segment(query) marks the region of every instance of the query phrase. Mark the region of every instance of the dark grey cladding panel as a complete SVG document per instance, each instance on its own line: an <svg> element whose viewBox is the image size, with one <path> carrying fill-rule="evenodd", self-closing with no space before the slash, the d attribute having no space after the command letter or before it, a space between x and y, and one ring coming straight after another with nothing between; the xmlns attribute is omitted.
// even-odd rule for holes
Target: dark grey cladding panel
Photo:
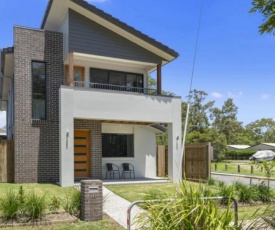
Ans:
<svg viewBox="0 0 275 230"><path fill-rule="evenodd" d="M161 63L162 58L145 49L117 34L95 22L83 16L72 10L69 10L69 50L72 52L77 52L95 55L105 56L110 57L138 61L154 63Z"/></svg>

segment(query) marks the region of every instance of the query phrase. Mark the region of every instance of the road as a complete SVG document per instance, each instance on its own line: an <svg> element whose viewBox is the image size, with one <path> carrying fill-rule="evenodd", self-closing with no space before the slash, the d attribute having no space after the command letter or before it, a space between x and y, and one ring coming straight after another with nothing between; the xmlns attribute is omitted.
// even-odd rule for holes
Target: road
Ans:
<svg viewBox="0 0 275 230"><path fill-rule="evenodd" d="M237 181L241 182L248 185L251 183L253 184L257 184L264 180L260 180L256 178L257 177L251 179L249 178L236 176L228 175L218 175L214 173L212 173L212 178L219 181L223 181L228 185L230 185ZM271 188L275 188L275 181L270 181L270 186Z"/></svg>

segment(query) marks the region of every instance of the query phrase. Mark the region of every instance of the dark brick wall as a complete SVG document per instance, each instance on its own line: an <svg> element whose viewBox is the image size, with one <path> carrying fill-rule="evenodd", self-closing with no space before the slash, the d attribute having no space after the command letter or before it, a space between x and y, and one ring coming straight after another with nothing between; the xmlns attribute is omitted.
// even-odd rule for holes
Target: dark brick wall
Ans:
<svg viewBox="0 0 275 230"><path fill-rule="evenodd" d="M15 172L15 183L25 182L55 182L59 180L59 96L58 90L63 82L64 77L63 54L63 35L60 33L37 30L19 27L15 27L14 30L14 128L14 134ZM47 95L47 119L43 121L32 120L32 104L31 61L46 61Z"/></svg>
<svg viewBox="0 0 275 230"><path fill-rule="evenodd" d="M95 221L102 220L103 216L103 188L102 181L98 180L85 180L81 181L81 209L80 216L81 220L88 221Z"/></svg>
<svg viewBox="0 0 275 230"><path fill-rule="evenodd" d="M91 179L101 179L102 175L102 126L101 122L93 120L75 119L74 122L74 129L79 129L90 130L91 135L90 140L91 146L90 144L91 151L90 149L91 155Z"/></svg>

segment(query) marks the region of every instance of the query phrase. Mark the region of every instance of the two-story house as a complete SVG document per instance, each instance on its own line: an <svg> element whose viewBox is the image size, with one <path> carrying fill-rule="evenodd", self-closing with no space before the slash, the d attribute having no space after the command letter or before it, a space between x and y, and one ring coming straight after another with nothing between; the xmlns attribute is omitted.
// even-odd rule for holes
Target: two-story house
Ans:
<svg viewBox="0 0 275 230"><path fill-rule="evenodd" d="M168 151L168 176L174 180L178 174L181 149L181 97L161 95L161 67L178 57L178 53L168 47L82 0L50 0L47 7L40 29L14 26L14 46L2 49L1 60L0 105L2 110L7 111L7 139L14 140L15 176L15 183L34 182L59 182L61 186L72 186L75 180L86 178L100 179L105 177L106 163L114 163L120 166L124 163L132 163L135 167L136 177L156 177L156 134L160 132L156 125L162 123L167 123L169 144ZM148 73L157 70L157 90L148 89Z"/></svg>

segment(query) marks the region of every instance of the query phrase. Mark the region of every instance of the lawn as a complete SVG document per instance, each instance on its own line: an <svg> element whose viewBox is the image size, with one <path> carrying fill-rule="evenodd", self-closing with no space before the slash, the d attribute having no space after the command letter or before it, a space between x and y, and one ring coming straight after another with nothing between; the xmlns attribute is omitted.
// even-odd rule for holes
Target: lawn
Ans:
<svg viewBox="0 0 275 230"><path fill-rule="evenodd" d="M256 166L252 161L242 160L226 160L224 161L211 163L211 171L214 172L224 173L237 174L245 175L258 176L265 176L264 172L263 172L258 168ZM238 165L240 165L240 173L238 173ZM251 172L251 165L254 169L252 174ZM217 170L215 170L215 163L217 166ZM225 170L225 166L227 165L227 170ZM272 176L273 178L274 176L274 172Z"/></svg>
<svg viewBox="0 0 275 230"><path fill-rule="evenodd" d="M91 222L77 221L76 223L58 224L42 226L28 227L18 227L15 229L24 230L38 229L45 230L53 229L55 230L80 229L109 230L113 230L124 229L112 219L105 214L103 220L95 222ZM27 194L32 191L40 195L46 194L46 199L49 203L51 197L55 196L61 198L65 198L67 192L72 188L63 188L57 185L51 184L16 184L0 183L0 195L3 195L7 191L11 189L17 191L19 190L20 186L23 186L24 193ZM12 228L1 228L7 230Z"/></svg>
<svg viewBox="0 0 275 230"><path fill-rule="evenodd" d="M172 197L176 188L174 183L162 183L160 184L149 184L127 185L112 185L104 186L116 194L131 202L137 201L138 200L142 200L145 194L149 192L151 190L158 189L171 195L169 196ZM264 210L269 206L267 205L250 205L246 205L244 206L239 206L238 210L240 220L245 219L251 219L256 210ZM192 182L187 182L187 184L189 184L193 186L199 186L198 183ZM233 209L233 204L232 207Z"/></svg>

